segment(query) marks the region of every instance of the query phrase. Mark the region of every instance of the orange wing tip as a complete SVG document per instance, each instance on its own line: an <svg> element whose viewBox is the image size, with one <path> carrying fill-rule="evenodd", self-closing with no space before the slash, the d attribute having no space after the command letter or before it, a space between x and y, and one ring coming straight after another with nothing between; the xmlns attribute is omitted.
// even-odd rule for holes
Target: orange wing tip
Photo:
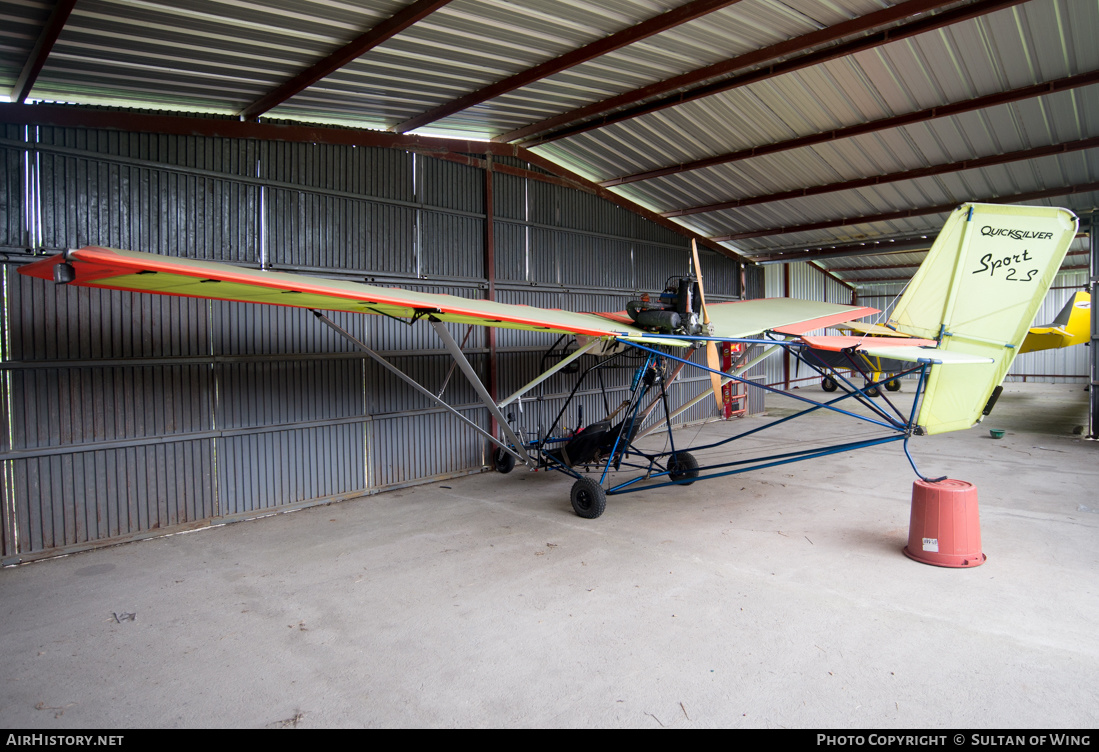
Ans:
<svg viewBox="0 0 1099 752"><path fill-rule="evenodd" d="M868 346L877 349L892 347L937 347L938 343L932 340L919 339L903 337L875 337L871 338L859 336L802 336L801 341L815 349L836 352L852 348L858 350Z"/></svg>
<svg viewBox="0 0 1099 752"><path fill-rule="evenodd" d="M859 307L843 312L820 317L774 328L774 332L787 335L800 336L812 331L847 322L860 318L878 313L877 309L866 307Z"/></svg>

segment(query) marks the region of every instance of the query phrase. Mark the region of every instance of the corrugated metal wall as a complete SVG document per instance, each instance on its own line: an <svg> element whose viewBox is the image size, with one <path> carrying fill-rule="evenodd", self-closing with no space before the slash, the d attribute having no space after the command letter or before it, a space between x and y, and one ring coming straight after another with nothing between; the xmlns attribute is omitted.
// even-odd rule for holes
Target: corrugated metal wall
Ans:
<svg viewBox="0 0 1099 752"><path fill-rule="evenodd" d="M485 171L397 150L124 133L70 128L7 128L0 133L0 250L3 254L3 558L14 561L367 493L479 470L486 466L485 442L453 417L380 368L305 311L53 286L15 273L35 253L94 244L303 272L336 274L475 298L487 295ZM496 298L501 301L580 310L620 310L635 289L661 290L667 276L686 272L686 239L595 196L535 180L494 174L493 203ZM409 326L383 317L344 315L332 318L434 392L441 389L452 362L427 324ZM499 330L497 338L499 393L505 396L534 376L555 336ZM708 291L716 300L737 296L737 265L707 252L703 261ZM459 372L446 385L446 398L473 422L487 429L489 416ZM483 377L491 354L484 328L450 327ZM557 412L573 382L560 375L545 385L542 406L524 404L524 419ZM586 422L604 415L595 380L581 393ZM613 408L626 392L628 371L605 373ZM704 375L674 385L686 395L703 390ZM703 418L698 408L684 419Z"/></svg>

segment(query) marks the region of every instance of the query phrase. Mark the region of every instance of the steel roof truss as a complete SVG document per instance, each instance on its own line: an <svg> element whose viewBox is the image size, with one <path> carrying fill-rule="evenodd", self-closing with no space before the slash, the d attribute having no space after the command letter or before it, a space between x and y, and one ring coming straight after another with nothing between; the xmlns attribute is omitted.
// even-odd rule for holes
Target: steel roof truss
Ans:
<svg viewBox="0 0 1099 752"><path fill-rule="evenodd" d="M54 45L65 25L77 0L58 0L46 23L43 27L33 49L13 87L11 97L13 102L22 103L26 100Z"/></svg>

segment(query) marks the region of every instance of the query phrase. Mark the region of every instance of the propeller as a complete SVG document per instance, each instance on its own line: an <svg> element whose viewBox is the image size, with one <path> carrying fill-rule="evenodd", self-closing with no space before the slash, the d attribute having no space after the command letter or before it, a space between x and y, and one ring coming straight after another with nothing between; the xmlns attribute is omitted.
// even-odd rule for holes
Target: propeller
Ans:
<svg viewBox="0 0 1099 752"><path fill-rule="evenodd" d="M724 407L724 400L721 388L721 377L712 371L721 371L721 365L716 342L711 339L705 343L707 367L711 369L710 376L715 400L719 409ZM691 247L694 270L697 276L699 287L700 306L702 317L702 322L706 328L707 334L711 334L710 325L710 319L705 301L705 295L702 272L698 254L696 241L692 238Z"/></svg>

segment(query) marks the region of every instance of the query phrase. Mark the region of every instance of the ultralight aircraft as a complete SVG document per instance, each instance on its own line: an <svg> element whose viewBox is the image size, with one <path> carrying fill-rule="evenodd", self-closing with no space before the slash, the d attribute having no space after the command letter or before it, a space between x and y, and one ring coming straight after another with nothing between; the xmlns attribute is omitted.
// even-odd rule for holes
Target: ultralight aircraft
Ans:
<svg viewBox="0 0 1099 752"><path fill-rule="evenodd" d="M966 203L953 212L881 331L897 336L823 336L812 332L879 313L875 309L792 299L747 300L707 305L702 278L696 272L672 283L654 299L643 296L616 313L582 313L544 309L233 266L229 264L96 247L74 249L25 265L19 272L60 284L306 308L372 358L496 445L495 468L508 473L518 461L532 469L553 469L575 478L570 497L575 513L591 519L603 514L608 496L670 485L679 485L899 441L918 476L908 445L910 437L970 428L992 409L1005 376L1076 233L1079 221L1072 212L1059 208ZM321 311L342 311L389 316L412 324L427 320L494 418L500 433L485 431L335 323ZM445 322L559 333L576 337L579 347L507 398L495 401L447 328ZM615 361L634 366L628 399L597 422L563 427L564 407L550 426L529 436L502 411L560 370L577 367L589 355L579 380ZM712 393L720 404L723 384L732 381L790 396L806 406L799 412L704 447L677 447L670 423L683 410ZM823 408L879 428L881 436L727 462L703 462L708 451ZM832 381L842 393L823 402L747 380L744 372L773 352L783 352ZM865 357L884 359L897 367L888 378L916 377L916 397L907 415L885 397L870 399L881 384L858 360ZM701 368L710 375L712 389L674 411L668 401L668 386L684 368ZM717 342L736 342L763 353L723 372L717 353ZM664 427L668 439L664 450L648 451L638 445L641 436ZM690 360L691 349L705 349L705 365ZM862 414L846 409L845 399L863 404ZM836 369L861 374L859 384ZM694 272L699 270L697 250L692 249ZM623 469L634 474L617 482Z"/></svg>

